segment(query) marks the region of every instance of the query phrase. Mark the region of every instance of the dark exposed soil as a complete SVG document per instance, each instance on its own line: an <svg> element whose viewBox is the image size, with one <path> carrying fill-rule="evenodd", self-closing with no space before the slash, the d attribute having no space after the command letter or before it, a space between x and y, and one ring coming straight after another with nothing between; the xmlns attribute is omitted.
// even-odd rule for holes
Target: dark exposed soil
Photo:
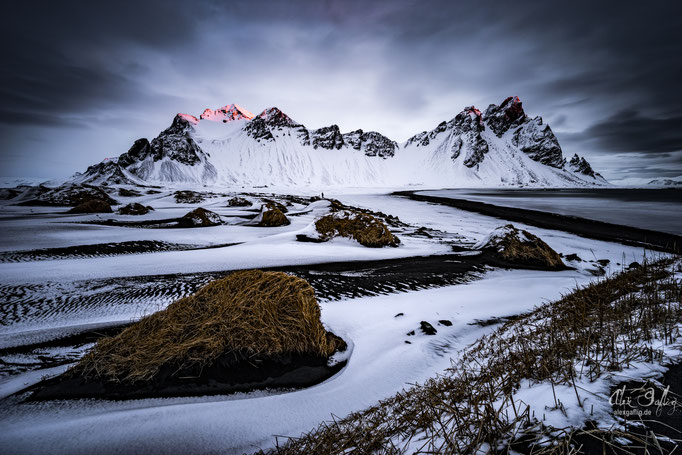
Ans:
<svg viewBox="0 0 682 455"><path fill-rule="evenodd" d="M179 371L171 367L165 367L158 376L151 381L129 384L90 380L75 376L63 375L37 384L29 389L34 392L27 400L31 401L82 398L129 399L222 394L258 390L268 388L297 388L310 386L319 383L332 376L343 368L345 361L329 367L327 358L300 354L283 355L268 357L252 357L231 353L218 358L213 364L198 371Z"/></svg>
<svg viewBox="0 0 682 455"><path fill-rule="evenodd" d="M205 246L186 244L181 244L159 241L126 241L128 242L83 245L79 245L66 247L0 252L0 263L47 260L56 259L79 258L109 256L167 251L183 251L203 249L221 248L238 244L233 243Z"/></svg>
<svg viewBox="0 0 682 455"><path fill-rule="evenodd" d="M679 254L682 250L682 237L672 234L630 227L577 217L557 214L527 209L498 206L487 203L462 199L456 199L418 194L414 191L400 191L392 194L406 197L414 200L450 206L460 209L502 219L506 221L519 222L543 228L563 231L589 238L621 243L627 245L642 246L650 249Z"/></svg>

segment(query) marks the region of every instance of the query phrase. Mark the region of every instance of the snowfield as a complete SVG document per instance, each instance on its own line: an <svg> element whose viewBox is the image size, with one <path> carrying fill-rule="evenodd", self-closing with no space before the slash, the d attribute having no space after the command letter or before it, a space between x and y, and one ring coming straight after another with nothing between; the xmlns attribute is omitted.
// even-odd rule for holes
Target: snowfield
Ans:
<svg viewBox="0 0 682 455"><path fill-rule="evenodd" d="M22 403L14 393L46 376L60 374L68 365L0 374L0 451L22 454L51 452L57 454L142 452L147 453L215 453L238 454L275 446L275 437L297 436L328 419L361 410L415 382L422 382L446 369L457 352L497 326L475 323L522 313L594 280L597 275L613 273L651 253L635 247L585 238L559 231L519 224L515 227L532 232L564 256L576 254L581 260L565 261L572 269L555 272L487 269L483 274L462 284L429 289L352 298L328 299L321 302L323 324L349 343L348 364L342 371L321 384L301 390L257 392L224 396L134 400L130 401L80 400ZM178 204L167 190L159 194L127 198L155 208L144 220L162 220L179 217L199 206L218 213L225 224L213 227L189 229L144 228L82 223L89 221L133 221L141 218L114 214L84 215L65 214L66 208L0 206L1 252L149 240L195 245L196 249L119 255L0 262L0 288L4 301L0 324L0 349L45 341L88 329L129 322L171 302L165 296L147 297L132 287L127 298L105 305L86 303L50 308L47 317L37 317L23 299L36 298L50 299L61 294L83 295L100 290L88 289L88 283L104 283L106 279L131 278L142 290L146 276L173 274L164 279L182 295L188 291L182 280L192 280L191 274L253 268L373 260L452 254L451 243L473 246L505 221L452 208L385 194L330 194L346 204L394 215L407 225L395 230L402 243L398 248L365 248L353 240L338 238L322 244L296 242L296 235L312 233L315 220L329 211L329 201L289 206L290 225L265 229L247 224L260 206L259 197L251 195L252 207L225 207L230 195L213 196L200 203ZM288 159L298 161L302 173L311 171L309 158L287 152ZM438 330L435 336L424 335L419 329L421 320L429 322ZM518 395L523 401L546 400L547 394L529 394ZM346 157L338 159L339 169L355 173ZM415 227L429 228L435 237L415 235ZM0 356L3 362L31 362L22 357ZM223 156L225 168L235 164ZM297 169L297 163L287 162L289 169ZM452 322L451 327L440 323L441 319ZM643 365L636 376L646 374ZM211 144L201 146L210 153Z"/></svg>

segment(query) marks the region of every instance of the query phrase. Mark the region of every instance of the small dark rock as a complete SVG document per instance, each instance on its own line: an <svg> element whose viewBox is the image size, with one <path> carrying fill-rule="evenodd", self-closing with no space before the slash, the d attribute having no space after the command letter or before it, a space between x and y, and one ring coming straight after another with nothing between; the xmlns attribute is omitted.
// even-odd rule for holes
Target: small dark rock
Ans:
<svg viewBox="0 0 682 455"><path fill-rule="evenodd" d="M602 266L604 267L608 265L610 262L610 260L608 259L600 259L596 261Z"/></svg>
<svg viewBox="0 0 682 455"><path fill-rule="evenodd" d="M452 322L449 320L443 319L438 321L440 325L447 326L452 326Z"/></svg>
<svg viewBox="0 0 682 455"><path fill-rule="evenodd" d="M397 314L393 317L397 317L404 316L404 313L401 312Z"/></svg>
<svg viewBox="0 0 682 455"><path fill-rule="evenodd" d="M81 203L75 207L68 211L68 213L111 213L112 211L111 207L109 203L105 201L97 199L91 199Z"/></svg>
<svg viewBox="0 0 682 455"><path fill-rule="evenodd" d="M572 254L566 255L565 258L568 261L575 261L582 262L582 260L577 254L573 253Z"/></svg>
<svg viewBox="0 0 682 455"><path fill-rule="evenodd" d="M244 198L240 197L233 197L227 201L227 206L232 207L249 207L253 204L250 201Z"/></svg>
<svg viewBox="0 0 682 455"><path fill-rule="evenodd" d="M179 221L178 225L181 227L185 227L189 228L194 227L207 227L220 225L222 222L220 216L213 212L200 207L184 215Z"/></svg>
<svg viewBox="0 0 682 455"><path fill-rule="evenodd" d="M205 198L203 194L194 191L188 190L184 190L180 191L177 191L173 194L177 203L186 203L190 204L195 203L199 203L204 202Z"/></svg>
<svg viewBox="0 0 682 455"><path fill-rule="evenodd" d="M405 339L405 343L408 344L412 344L410 341L406 340Z"/></svg>
<svg viewBox="0 0 682 455"><path fill-rule="evenodd" d="M423 333L427 335L434 335L438 332L437 331L431 324L426 321L421 321L420 324L420 328Z"/></svg>
<svg viewBox="0 0 682 455"><path fill-rule="evenodd" d="M151 206L145 206L139 203L131 203L119 209L119 214L124 215L144 215L154 210Z"/></svg>
<svg viewBox="0 0 682 455"><path fill-rule="evenodd" d="M633 262L629 264L628 269L636 269L642 267L640 266L642 265L637 262Z"/></svg>
<svg viewBox="0 0 682 455"><path fill-rule="evenodd" d="M140 195L142 194L135 190L131 190L124 188L120 188L118 192L118 195L122 197L135 197L142 196Z"/></svg>
<svg viewBox="0 0 682 455"><path fill-rule="evenodd" d="M411 336L415 335L415 331L413 330L409 332L406 334L409 336Z"/></svg>
<svg viewBox="0 0 682 455"><path fill-rule="evenodd" d="M309 235L301 234L297 234L296 237L296 241L300 242L309 243L322 243L326 241L326 239L317 238L308 236Z"/></svg>

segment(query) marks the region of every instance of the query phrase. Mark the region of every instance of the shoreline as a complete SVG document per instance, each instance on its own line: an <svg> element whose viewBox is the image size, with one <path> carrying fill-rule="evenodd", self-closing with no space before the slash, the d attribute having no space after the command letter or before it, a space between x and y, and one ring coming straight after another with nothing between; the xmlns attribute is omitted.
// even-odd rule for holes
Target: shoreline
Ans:
<svg viewBox="0 0 682 455"><path fill-rule="evenodd" d="M658 251L675 254L682 252L682 236L657 231L649 230L577 217L529 209L500 206L488 203L463 199L417 194L420 190L391 192L391 195L408 198L412 200L450 206L459 209L501 219L505 221L518 222L542 228L567 232L584 237L593 239L620 243L631 246L640 246Z"/></svg>

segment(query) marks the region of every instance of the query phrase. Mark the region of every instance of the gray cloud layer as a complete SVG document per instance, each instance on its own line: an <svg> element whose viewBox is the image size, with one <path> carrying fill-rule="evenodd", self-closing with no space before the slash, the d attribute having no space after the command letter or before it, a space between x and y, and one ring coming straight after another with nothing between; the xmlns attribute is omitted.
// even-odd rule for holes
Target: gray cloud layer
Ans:
<svg viewBox="0 0 682 455"><path fill-rule="evenodd" d="M513 94L521 97L529 115L540 114L553 126L567 154L585 154L607 177L682 175L682 96L678 86L682 76L682 32L679 2L655 1L642 2L478 2L428 2L406 1L375 2L325 1L219 2L156 1L136 2L34 2L7 6L0 31L5 48L0 75L0 164L5 175L65 176L107 156L119 155L137 137L154 135L168 124L176 112L200 113L205 108L236 102L256 112L275 104L310 128L337 123L344 129L375 129L399 141L452 117L466 105L486 106Z"/></svg>

